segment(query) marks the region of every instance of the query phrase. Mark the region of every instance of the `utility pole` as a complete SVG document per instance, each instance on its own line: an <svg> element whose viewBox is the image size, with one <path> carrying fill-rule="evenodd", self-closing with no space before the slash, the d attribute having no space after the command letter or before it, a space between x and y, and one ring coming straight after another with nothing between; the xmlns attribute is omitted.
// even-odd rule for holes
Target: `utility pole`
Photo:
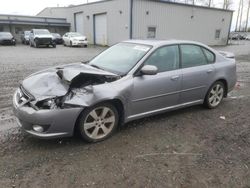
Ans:
<svg viewBox="0 0 250 188"><path fill-rule="evenodd" d="M212 0L209 0L208 4L209 8L210 6L211 8Z"/></svg>

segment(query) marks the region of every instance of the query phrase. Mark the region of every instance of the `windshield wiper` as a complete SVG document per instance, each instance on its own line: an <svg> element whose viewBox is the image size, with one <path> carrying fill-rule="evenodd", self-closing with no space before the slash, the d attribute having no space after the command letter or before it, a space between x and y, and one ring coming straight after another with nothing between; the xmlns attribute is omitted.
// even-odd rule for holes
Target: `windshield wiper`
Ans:
<svg viewBox="0 0 250 188"><path fill-rule="evenodd" d="M90 66L91 66L98 69L103 70L105 69L98 67L100 66L94 65L91 64Z"/></svg>

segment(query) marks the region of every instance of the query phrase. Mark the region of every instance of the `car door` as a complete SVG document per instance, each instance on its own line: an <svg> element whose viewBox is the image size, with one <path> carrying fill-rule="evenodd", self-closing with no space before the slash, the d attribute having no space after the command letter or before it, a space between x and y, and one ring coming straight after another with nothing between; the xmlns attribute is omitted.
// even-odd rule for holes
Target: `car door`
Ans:
<svg viewBox="0 0 250 188"><path fill-rule="evenodd" d="M181 71L179 68L179 50L178 45L173 45L171 46L166 46L159 48L151 54L149 58L144 62L144 65L155 65L158 69L158 73L155 75L143 75L135 76L133 80L133 86L131 106L130 114L131 116L156 111L178 104L179 100L179 96L181 87Z"/></svg>
<svg viewBox="0 0 250 188"><path fill-rule="evenodd" d="M182 74L183 78L182 83L182 90L180 98L181 98L181 103L187 103L202 100L205 98L206 93L213 82L214 80L215 73L215 69L213 63L215 61L215 57L213 53L206 49L202 47L197 45L187 44L182 44L184 45L180 45L181 53L181 58Z"/></svg>

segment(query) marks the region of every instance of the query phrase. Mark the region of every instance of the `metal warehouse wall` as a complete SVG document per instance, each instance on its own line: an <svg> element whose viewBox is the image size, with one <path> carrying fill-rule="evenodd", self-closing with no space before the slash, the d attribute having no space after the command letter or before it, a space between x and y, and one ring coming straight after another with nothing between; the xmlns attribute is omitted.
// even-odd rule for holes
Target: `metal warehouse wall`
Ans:
<svg viewBox="0 0 250 188"><path fill-rule="evenodd" d="M70 8L71 12L72 19L74 20L74 13L81 12L83 12L84 18L84 30L85 34L88 38L88 39L92 44L94 41L94 15L97 14L107 13L107 35L108 45L112 45L122 40L125 40L129 38L129 1L127 0L112 0L114 1L109 1L90 4L79 6L77 6ZM72 24L72 30L74 30L74 22L70 24Z"/></svg>
<svg viewBox="0 0 250 188"><path fill-rule="evenodd" d="M108 34L107 39L108 45L112 45L123 40L127 40L129 37L129 27L130 23L129 22L130 8L129 0L113 0L109 1L99 2L63 8L47 8L40 12L37 16L59 17L67 19L67 22L71 23L71 31L75 31L75 25L74 14L77 13L83 12L84 28L84 33L87 37L90 43L94 44L94 15L98 14L107 13L107 32Z"/></svg>
<svg viewBox="0 0 250 188"><path fill-rule="evenodd" d="M203 8L159 2L155 2L147 0L134 0L133 15L133 38L143 39L147 38L147 28L150 26L156 27L156 39L174 39L193 40L197 41L202 42L209 45L226 45L232 16L232 12L212 9ZM220 38L215 40L215 33L217 29L221 30Z"/></svg>

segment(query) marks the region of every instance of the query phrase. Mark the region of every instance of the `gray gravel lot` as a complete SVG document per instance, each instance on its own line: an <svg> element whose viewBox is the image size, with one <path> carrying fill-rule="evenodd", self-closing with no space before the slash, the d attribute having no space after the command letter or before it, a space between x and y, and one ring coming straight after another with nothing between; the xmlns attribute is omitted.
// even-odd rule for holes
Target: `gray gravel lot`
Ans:
<svg viewBox="0 0 250 188"><path fill-rule="evenodd" d="M11 97L20 80L34 72L49 67L62 64L89 60L104 49L100 47L82 48L71 48L59 46L55 49L51 48L41 48L37 49L19 45L15 47L5 46L0 46L0 147L0 187L88 187L181 187L185 188L220 187L240 187L245 188L250 187L250 91L250 43L244 42L243 44L224 47L216 47L217 49L234 52L237 58L238 83L235 89L223 103L220 107L214 110L207 110L201 106L197 106L138 120L128 124L113 137L103 142L95 144L87 144L78 138L72 138L49 140L41 140L33 138L25 134L18 128L11 111ZM225 116L225 120L220 117Z"/></svg>

